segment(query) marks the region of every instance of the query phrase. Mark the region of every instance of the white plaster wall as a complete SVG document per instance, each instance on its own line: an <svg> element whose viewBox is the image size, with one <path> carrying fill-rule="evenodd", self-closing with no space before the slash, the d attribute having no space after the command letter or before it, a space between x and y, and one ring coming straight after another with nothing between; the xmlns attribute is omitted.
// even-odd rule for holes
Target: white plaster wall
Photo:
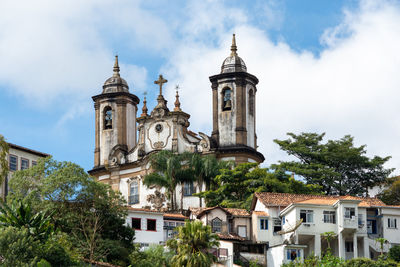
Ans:
<svg viewBox="0 0 400 267"><path fill-rule="evenodd" d="M247 85L246 88L246 117L247 141L247 145L251 147L255 148L255 115L256 107L255 103L256 101L255 90L251 85ZM250 114L250 109L249 102L250 96L249 94L250 90L253 90L254 96L254 114L252 117Z"/></svg>
<svg viewBox="0 0 400 267"><path fill-rule="evenodd" d="M160 242L163 242L163 214L159 213L147 212L149 213L134 211L129 211L126 220L126 224L131 227L132 218L141 218L141 230L135 230L135 238L134 243L160 244ZM156 231L147 231L147 219L156 219Z"/></svg>
<svg viewBox="0 0 400 267"><path fill-rule="evenodd" d="M137 139L136 134L137 134L136 125L136 121L137 109L134 104L128 103L127 106L126 110L127 126L127 139L128 151L132 149L136 144L137 143Z"/></svg>
<svg viewBox="0 0 400 267"><path fill-rule="evenodd" d="M400 209L384 209L383 212L383 237L387 239L389 243L400 243ZM396 218L397 220L397 227L396 229L390 228L388 226L388 218Z"/></svg>
<svg viewBox="0 0 400 267"><path fill-rule="evenodd" d="M267 252L267 266L270 267L278 267L282 265L283 264L284 256L284 246L278 246L274 247L270 247Z"/></svg>
<svg viewBox="0 0 400 267"><path fill-rule="evenodd" d="M220 146L227 146L236 144L236 136L235 132L236 126L236 115L237 109L236 104L237 106L236 99L236 86L234 82L225 82L219 84L218 89L218 116L219 142ZM232 109L229 111L222 111L223 97L222 90L228 86L231 90L231 97Z"/></svg>
<svg viewBox="0 0 400 267"><path fill-rule="evenodd" d="M104 165L106 160L108 160L108 157L111 150L118 142L118 132L117 127L118 121L117 110L115 102L104 102L100 104L99 110L100 112L99 126L100 132L99 136L100 140L100 165ZM104 129L104 108L109 105L112 109L112 129Z"/></svg>
<svg viewBox="0 0 400 267"><path fill-rule="evenodd" d="M225 266L230 267L234 266L233 263L233 244L232 242L220 240L219 242L220 244L219 248L226 248L228 251L228 259L229 259L225 264Z"/></svg>
<svg viewBox="0 0 400 267"><path fill-rule="evenodd" d="M309 206L303 205L305 206L298 206L294 209L296 212L296 220L300 220L300 210L304 209L305 210L313 210L314 216L313 214L313 219L314 219L313 223L306 223L310 225L311 226L305 226L305 222L303 222L301 226L298 228L297 232L298 234L302 234L313 235L317 233L322 233L330 231L337 233L337 229L338 219L339 219L336 212L336 222L335 224L331 223L324 223L323 220L323 212L324 210L329 211L335 211L335 209L331 206Z"/></svg>
<svg viewBox="0 0 400 267"><path fill-rule="evenodd" d="M246 238L250 239L251 235L251 218L249 217L236 217L233 219L233 223L234 231L238 234L239 234L237 226L246 226Z"/></svg>
<svg viewBox="0 0 400 267"><path fill-rule="evenodd" d="M172 127L173 123L172 122L172 118L168 118L162 121L154 121L146 122L145 127L145 151L148 152L158 149L172 150L172 146L173 131ZM155 128L158 124L162 125L163 128L161 132L156 132ZM157 147L156 143L158 142L162 142L162 147Z"/></svg>

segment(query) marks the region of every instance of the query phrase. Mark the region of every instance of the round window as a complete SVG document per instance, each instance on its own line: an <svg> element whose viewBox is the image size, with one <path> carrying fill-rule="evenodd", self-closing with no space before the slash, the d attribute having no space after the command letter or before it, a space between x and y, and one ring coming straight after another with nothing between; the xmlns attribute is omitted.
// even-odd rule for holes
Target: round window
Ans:
<svg viewBox="0 0 400 267"><path fill-rule="evenodd" d="M157 124L155 127L156 132L159 133L163 130L163 126L161 124Z"/></svg>

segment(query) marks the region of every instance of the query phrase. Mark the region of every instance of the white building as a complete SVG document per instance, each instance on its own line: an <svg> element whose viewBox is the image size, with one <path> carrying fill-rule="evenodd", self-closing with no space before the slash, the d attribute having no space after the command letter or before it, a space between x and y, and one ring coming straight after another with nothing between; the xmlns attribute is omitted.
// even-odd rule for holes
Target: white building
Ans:
<svg viewBox="0 0 400 267"><path fill-rule="evenodd" d="M313 254L319 256L328 248L327 240L322 235L326 232L333 232L335 236L329 245L333 254L344 259L349 259L359 257L364 257L376 259L380 251L380 246L374 239L378 237L383 237L389 241L384 247L384 253L392 246L400 244L400 231L397 224L400 219L400 206L392 206L386 205L377 198L365 198L349 196L321 196L273 193L255 193L251 208L254 213L263 212L264 216L253 217L255 240L269 241L269 248L267 254L268 266L279 266L285 262L297 259L302 259Z"/></svg>
<svg viewBox="0 0 400 267"><path fill-rule="evenodd" d="M22 170L27 169L37 164L37 161L41 158L45 158L51 155L45 153L34 150L24 147L10 143L8 143L9 149L8 156L7 156L9 171L8 175L3 183L0 188L0 195L3 199L8 193L8 182L12 177L13 173L18 170Z"/></svg>

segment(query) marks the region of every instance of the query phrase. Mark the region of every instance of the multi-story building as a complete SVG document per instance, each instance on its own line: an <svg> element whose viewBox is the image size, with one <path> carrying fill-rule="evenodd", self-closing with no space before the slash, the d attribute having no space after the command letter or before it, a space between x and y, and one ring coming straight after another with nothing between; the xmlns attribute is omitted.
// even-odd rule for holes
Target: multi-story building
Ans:
<svg viewBox="0 0 400 267"><path fill-rule="evenodd" d="M391 246L400 245L400 231L396 222L400 219L400 206L392 206L386 205L377 198L367 198L348 196L321 196L275 193L255 193L251 208L253 213L263 212L264 216L253 216L253 232L255 241L269 241L269 248L267 254L268 266L279 266L284 262L297 259L301 260L310 255L320 256L329 247L333 255L346 259L361 257L376 259L381 251L380 245L374 240L379 237L385 238L388 242L384 245L383 252L387 252ZM325 232L333 232L333 237L329 244L324 236Z"/></svg>
<svg viewBox="0 0 400 267"><path fill-rule="evenodd" d="M37 161L41 158L45 158L51 155L45 153L34 150L24 147L10 143L8 143L9 148L9 152L7 157L9 170L9 174L3 182L0 189L0 195L2 199L7 195L8 191L8 182L11 178L14 172L18 170L23 170L28 168L37 164Z"/></svg>

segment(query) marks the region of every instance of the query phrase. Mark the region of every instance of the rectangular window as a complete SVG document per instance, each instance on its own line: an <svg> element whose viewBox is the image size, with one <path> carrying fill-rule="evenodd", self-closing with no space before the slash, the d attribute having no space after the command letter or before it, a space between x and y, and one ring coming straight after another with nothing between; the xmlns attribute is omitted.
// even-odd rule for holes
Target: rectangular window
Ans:
<svg viewBox="0 0 400 267"><path fill-rule="evenodd" d="M345 248L346 252L354 252L353 242L347 241L349 242L345 242Z"/></svg>
<svg viewBox="0 0 400 267"><path fill-rule="evenodd" d="M194 188L193 182L185 182L184 185L183 192L184 196L190 196L195 193Z"/></svg>
<svg viewBox="0 0 400 267"><path fill-rule="evenodd" d="M24 170L29 168L29 160L24 158L21 158L21 170Z"/></svg>
<svg viewBox="0 0 400 267"><path fill-rule="evenodd" d="M268 230L268 219L260 219L260 229L263 230Z"/></svg>
<svg viewBox="0 0 400 267"><path fill-rule="evenodd" d="M132 228L136 230L141 230L141 219L139 218L132 218Z"/></svg>
<svg viewBox="0 0 400 267"><path fill-rule="evenodd" d="M395 218L388 218L388 228L393 228L393 229L397 228L397 219Z"/></svg>
<svg viewBox="0 0 400 267"><path fill-rule="evenodd" d="M286 222L285 217L286 216L283 216L282 219L282 225L285 225L285 220Z"/></svg>
<svg viewBox="0 0 400 267"><path fill-rule="evenodd" d="M348 219L352 219L354 218L355 220L355 208L345 208L345 218Z"/></svg>
<svg viewBox="0 0 400 267"><path fill-rule="evenodd" d="M323 219L324 223L331 223L335 224L336 222L336 212L334 211L323 211Z"/></svg>
<svg viewBox="0 0 400 267"><path fill-rule="evenodd" d="M37 162L36 161L32 161L32 166L36 166L37 164Z"/></svg>
<svg viewBox="0 0 400 267"><path fill-rule="evenodd" d="M300 219L303 219L303 223L313 223L313 210L300 210Z"/></svg>
<svg viewBox="0 0 400 267"><path fill-rule="evenodd" d="M301 250L299 249L287 249L286 253L286 257L288 261L295 261L298 257L301 258Z"/></svg>
<svg viewBox="0 0 400 267"><path fill-rule="evenodd" d="M156 220L154 219L147 219L147 231L156 231Z"/></svg>
<svg viewBox="0 0 400 267"><path fill-rule="evenodd" d="M281 231L282 229L282 225L281 225L282 223L280 219L279 218L275 218L273 219L274 227L274 233L277 232Z"/></svg>
<svg viewBox="0 0 400 267"><path fill-rule="evenodd" d="M238 226L238 235L241 237L246 238L247 236L247 227L245 226Z"/></svg>
<svg viewBox="0 0 400 267"><path fill-rule="evenodd" d="M139 202L139 187L137 179L136 181L132 181L130 184L130 188L129 203L127 203L131 205L135 204L138 204Z"/></svg>
<svg viewBox="0 0 400 267"><path fill-rule="evenodd" d="M18 157L14 155L9 155L9 170L12 171L17 171L18 167Z"/></svg>

